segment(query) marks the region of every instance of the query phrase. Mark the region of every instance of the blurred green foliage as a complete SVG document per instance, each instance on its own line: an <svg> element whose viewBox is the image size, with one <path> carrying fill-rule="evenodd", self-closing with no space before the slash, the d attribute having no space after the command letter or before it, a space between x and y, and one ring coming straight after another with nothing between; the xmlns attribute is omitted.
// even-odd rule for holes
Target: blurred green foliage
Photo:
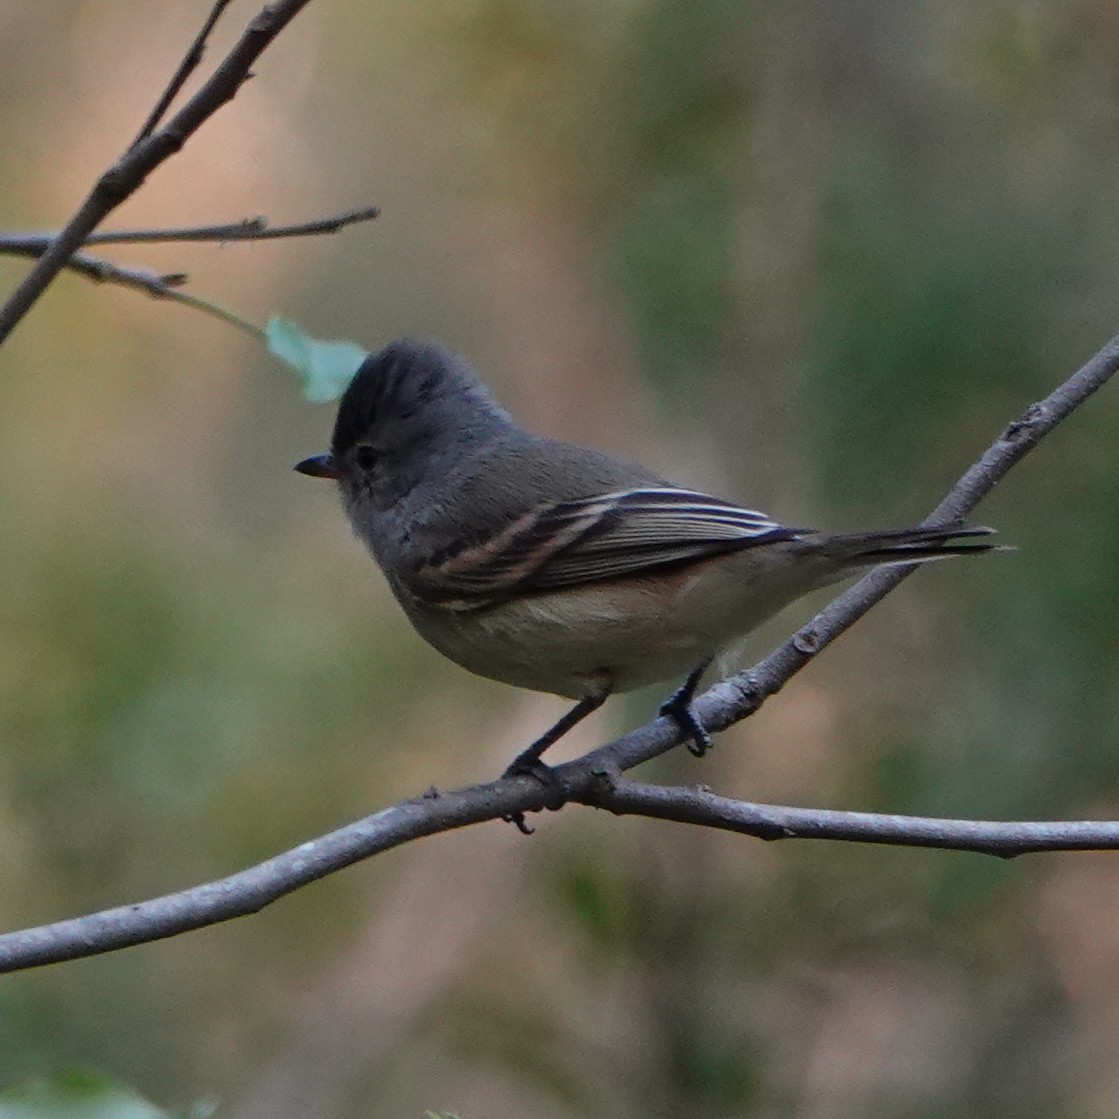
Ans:
<svg viewBox="0 0 1119 1119"><path fill-rule="evenodd" d="M130 1091L97 1074L83 1071L70 1071L45 1079L35 1080L0 1093L0 1118L5 1119L174 1119L171 1113L157 1108ZM206 1119L214 1110L211 1104L201 1104L179 1115L179 1119Z"/></svg>

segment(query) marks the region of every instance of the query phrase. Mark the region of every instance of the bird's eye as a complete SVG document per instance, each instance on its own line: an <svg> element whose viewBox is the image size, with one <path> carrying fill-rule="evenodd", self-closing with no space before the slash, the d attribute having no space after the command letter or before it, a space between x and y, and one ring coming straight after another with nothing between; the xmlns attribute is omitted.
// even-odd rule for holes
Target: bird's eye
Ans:
<svg viewBox="0 0 1119 1119"><path fill-rule="evenodd" d="M358 467L365 471L371 470L376 464L379 456L377 452L372 446L365 444L361 444L355 449L354 459Z"/></svg>

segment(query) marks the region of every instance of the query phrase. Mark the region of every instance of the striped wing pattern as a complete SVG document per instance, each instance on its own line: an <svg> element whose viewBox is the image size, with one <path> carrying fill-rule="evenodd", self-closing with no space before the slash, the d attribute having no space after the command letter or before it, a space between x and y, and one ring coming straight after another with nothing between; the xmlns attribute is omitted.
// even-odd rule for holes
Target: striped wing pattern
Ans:
<svg viewBox="0 0 1119 1119"><path fill-rule="evenodd" d="M614 492L582 500L544 505L524 515L493 538L445 557L416 573L427 598L461 609L484 606L517 593L548 590L624 576L659 567L687 562L759 544L791 539L807 531L786 528L757 511L740 508L704 494L673 488L640 488Z"/></svg>

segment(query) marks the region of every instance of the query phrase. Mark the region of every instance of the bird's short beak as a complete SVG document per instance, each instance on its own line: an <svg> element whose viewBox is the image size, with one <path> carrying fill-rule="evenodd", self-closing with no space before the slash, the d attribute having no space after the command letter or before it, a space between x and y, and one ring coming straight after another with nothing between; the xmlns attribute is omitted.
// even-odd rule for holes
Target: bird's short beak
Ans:
<svg viewBox="0 0 1119 1119"><path fill-rule="evenodd" d="M294 470L309 476L338 480L339 474L335 466L331 455L327 453L309 457L296 464Z"/></svg>

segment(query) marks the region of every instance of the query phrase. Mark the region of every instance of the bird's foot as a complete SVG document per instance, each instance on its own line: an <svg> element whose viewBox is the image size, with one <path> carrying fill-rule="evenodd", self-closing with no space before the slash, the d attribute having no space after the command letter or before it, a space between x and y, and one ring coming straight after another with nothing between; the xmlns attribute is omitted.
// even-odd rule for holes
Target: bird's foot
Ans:
<svg viewBox="0 0 1119 1119"><path fill-rule="evenodd" d="M546 788L550 788L556 785L555 771L541 760L530 747L515 758L507 767L502 774L503 778L522 776L531 776Z"/></svg>
<svg viewBox="0 0 1119 1119"><path fill-rule="evenodd" d="M713 744L712 737L702 725L689 698L679 698L678 692L660 707L659 713L673 719L686 737L686 744L690 753L697 757L703 757Z"/></svg>
<svg viewBox="0 0 1119 1119"><path fill-rule="evenodd" d="M549 796L544 805L550 810L558 810L566 802L554 770L541 761L541 755L569 730L603 703L607 697L608 689L580 700L575 706L545 733L517 756L503 773L503 777L532 776L544 787ZM524 812L516 812L502 818L508 822L514 823L523 834L532 834L533 830L525 823Z"/></svg>
<svg viewBox="0 0 1119 1119"><path fill-rule="evenodd" d="M562 806L564 801L561 793L559 781L555 771L536 756L531 747L515 758L502 774L503 778L523 776L530 776L540 783L548 795L544 807L555 810ZM531 835L536 830L526 823L524 811L519 811L502 817L503 821L514 824L523 835Z"/></svg>
<svg viewBox="0 0 1119 1119"><path fill-rule="evenodd" d="M703 673L710 662L705 660L687 679L684 683L659 709L659 713L674 720L686 738L687 749L697 758L703 757L713 744L712 736L704 727L695 710L693 703L694 696Z"/></svg>

